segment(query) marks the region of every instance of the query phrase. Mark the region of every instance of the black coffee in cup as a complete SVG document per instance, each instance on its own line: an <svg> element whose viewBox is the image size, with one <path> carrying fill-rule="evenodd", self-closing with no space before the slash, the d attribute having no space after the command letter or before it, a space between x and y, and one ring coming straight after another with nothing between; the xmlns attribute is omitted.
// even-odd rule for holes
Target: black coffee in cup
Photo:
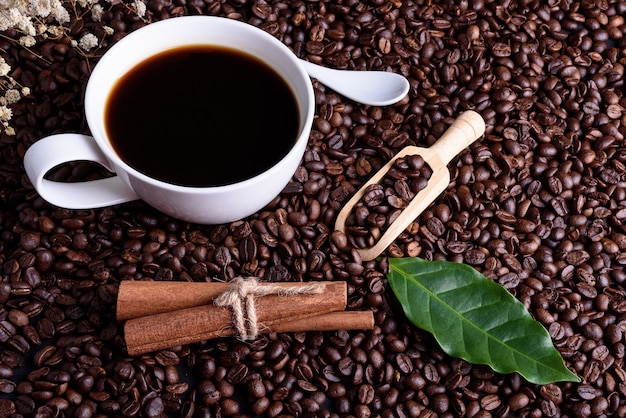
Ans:
<svg viewBox="0 0 626 418"><path fill-rule="evenodd" d="M105 126L113 147L122 160L135 169L153 178L173 184L196 187L216 186L230 184L250 178L270 168L289 152L299 133L299 112L297 102L290 88L280 75L266 64L250 55L229 48L206 45L191 45L166 51L149 58L133 68L118 81L109 95L105 110Z"/></svg>

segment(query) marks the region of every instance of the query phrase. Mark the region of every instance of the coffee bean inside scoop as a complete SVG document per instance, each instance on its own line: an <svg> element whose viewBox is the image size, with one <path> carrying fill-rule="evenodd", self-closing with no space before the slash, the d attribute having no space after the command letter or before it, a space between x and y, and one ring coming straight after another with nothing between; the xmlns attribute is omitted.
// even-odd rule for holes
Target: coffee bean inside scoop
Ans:
<svg viewBox="0 0 626 418"><path fill-rule="evenodd" d="M347 218L347 234L351 245L357 248L367 248L373 246L399 215L417 195L421 191L426 187L433 171L420 155L410 155L403 157L397 158L380 182L367 186L362 197L356 204L352 214Z"/></svg>

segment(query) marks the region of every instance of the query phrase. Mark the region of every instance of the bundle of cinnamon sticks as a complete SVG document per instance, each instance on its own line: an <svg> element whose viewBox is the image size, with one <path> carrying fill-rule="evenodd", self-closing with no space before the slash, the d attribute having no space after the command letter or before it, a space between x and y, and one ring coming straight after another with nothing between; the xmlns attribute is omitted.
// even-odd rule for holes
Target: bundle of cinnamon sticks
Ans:
<svg viewBox="0 0 626 418"><path fill-rule="evenodd" d="M233 309L227 306L215 306L214 301L226 292L233 290L231 284L218 282L177 282L123 281L120 285L117 303L117 321L124 322L124 334L129 355L135 355L219 337L235 336L239 331L235 324ZM346 282L270 283L258 282L259 287L268 286L290 288L319 284L321 290L317 292L305 292L291 291L286 293L278 291L254 298L254 320L260 332L284 332L371 329L374 323L372 311L344 311L347 303L347 287Z"/></svg>

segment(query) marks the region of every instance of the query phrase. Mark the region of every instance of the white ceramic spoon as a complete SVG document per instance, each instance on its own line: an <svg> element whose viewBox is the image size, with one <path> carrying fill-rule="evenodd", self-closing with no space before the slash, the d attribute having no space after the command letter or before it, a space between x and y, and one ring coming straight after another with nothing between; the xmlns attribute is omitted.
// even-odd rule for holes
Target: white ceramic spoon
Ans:
<svg viewBox="0 0 626 418"><path fill-rule="evenodd" d="M382 71L363 71L341 70L331 69L314 64L304 60L300 60L308 74L322 83L348 98L364 104L379 106L389 105L397 102L407 94L410 86L408 80L399 74Z"/></svg>

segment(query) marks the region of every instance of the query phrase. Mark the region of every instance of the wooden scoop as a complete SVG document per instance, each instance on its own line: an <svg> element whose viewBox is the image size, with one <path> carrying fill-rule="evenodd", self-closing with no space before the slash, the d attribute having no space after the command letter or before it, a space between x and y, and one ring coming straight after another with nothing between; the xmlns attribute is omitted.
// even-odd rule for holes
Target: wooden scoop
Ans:
<svg viewBox="0 0 626 418"><path fill-rule="evenodd" d="M432 174L425 189L418 192L408 205L372 247L357 250L362 259L366 261L373 260L383 252L407 227L413 221L443 192L450 182L450 176L447 164L463 150L484 134L485 124L481 116L473 111L466 111L459 116L435 144L428 148L408 146L399 151L392 159L367 181L344 206L338 216L334 228L345 233L346 220L362 197L367 187L380 182L391 167L396 159L409 155L421 155L432 170Z"/></svg>

